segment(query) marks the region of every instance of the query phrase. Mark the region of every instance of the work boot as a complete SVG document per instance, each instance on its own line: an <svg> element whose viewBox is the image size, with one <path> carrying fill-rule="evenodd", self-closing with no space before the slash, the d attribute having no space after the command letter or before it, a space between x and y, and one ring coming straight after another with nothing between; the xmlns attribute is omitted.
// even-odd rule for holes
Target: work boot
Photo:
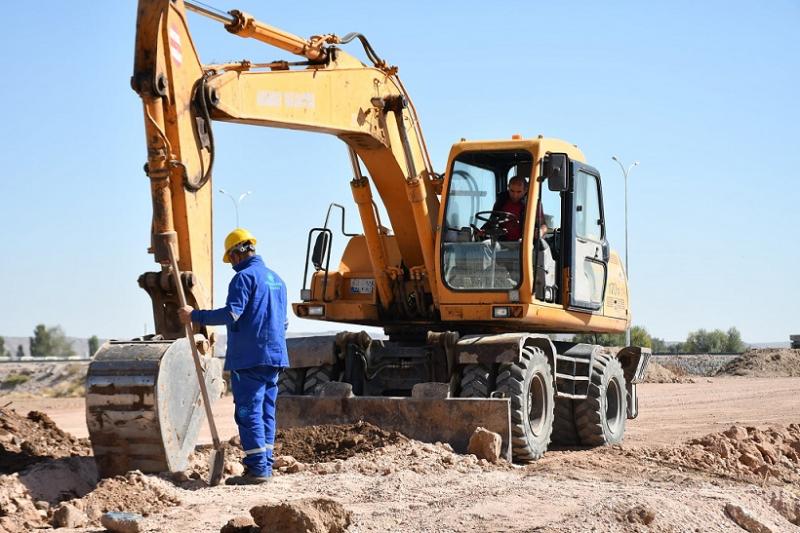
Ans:
<svg viewBox="0 0 800 533"><path fill-rule="evenodd" d="M225 480L225 485L258 485L270 482L272 479L272 475L254 475L247 471L243 475L230 477Z"/></svg>

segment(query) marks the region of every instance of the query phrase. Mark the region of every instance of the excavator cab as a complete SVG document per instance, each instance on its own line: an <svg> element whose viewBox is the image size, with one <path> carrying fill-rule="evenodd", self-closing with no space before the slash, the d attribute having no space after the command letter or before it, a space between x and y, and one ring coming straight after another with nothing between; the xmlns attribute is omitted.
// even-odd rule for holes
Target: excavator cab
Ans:
<svg viewBox="0 0 800 533"><path fill-rule="evenodd" d="M568 324L554 324L551 316L543 319L536 309L543 305L554 314L558 308L564 312L563 319L580 312L617 321L628 317L618 313L622 299L614 299L615 306L607 306L606 295L609 278L614 281L614 296L620 296L621 265L612 259L606 236L601 184L599 172L587 164L579 149L560 140L540 137L535 139L516 138L508 141L464 141L453 146L442 194L443 211L440 237L441 303L462 306L474 306L481 298L493 303L524 304L520 307L512 306L512 314L491 317L519 330L521 321L527 331L570 331ZM511 201L510 183L524 181L525 195L519 202Z"/></svg>
<svg viewBox="0 0 800 533"><path fill-rule="evenodd" d="M528 184L532 162L532 153L523 150L473 151L461 153L452 163L444 213L441 250L443 280L446 287L453 290L490 291L518 290L522 280L522 236L526 219L525 213ZM515 177L525 182L518 184L524 192L522 197L512 202L508 192L509 180Z"/></svg>

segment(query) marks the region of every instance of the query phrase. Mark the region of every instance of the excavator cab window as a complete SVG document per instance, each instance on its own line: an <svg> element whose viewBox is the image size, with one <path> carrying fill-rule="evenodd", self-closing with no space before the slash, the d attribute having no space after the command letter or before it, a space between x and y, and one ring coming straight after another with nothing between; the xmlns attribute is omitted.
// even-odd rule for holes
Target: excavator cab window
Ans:
<svg viewBox="0 0 800 533"><path fill-rule="evenodd" d="M442 236L442 260L444 281L447 287L456 290L506 290L518 288L521 283L521 244L527 210L526 195L518 202L509 202L509 179L515 175L525 179L523 186L527 189L533 159L530 152L519 150L469 152L461 153L453 162L446 199L445 226Z"/></svg>
<svg viewBox="0 0 800 533"><path fill-rule="evenodd" d="M558 286L559 277L558 273L563 255L562 250L563 235L562 226L562 207L564 199L562 192L553 190L549 186L548 179L543 179L537 184L538 192L537 197L539 204L534 211L536 215L536 226L539 230L534 237L534 271L534 292L537 299L542 301L560 303L561 295Z"/></svg>

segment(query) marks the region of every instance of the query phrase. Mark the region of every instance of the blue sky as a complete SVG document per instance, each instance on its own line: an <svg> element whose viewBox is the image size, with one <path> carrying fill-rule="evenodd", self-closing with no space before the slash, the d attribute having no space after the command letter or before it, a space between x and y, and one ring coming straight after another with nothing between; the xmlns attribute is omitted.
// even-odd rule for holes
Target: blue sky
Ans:
<svg viewBox="0 0 800 533"><path fill-rule="evenodd" d="M270 2L214 0L216 8L246 10L261 20L297 34L364 32L380 55L396 66L416 105L435 168L443 171L450 145L461 138L486 139L543 134L576 143L603 176L609 238L614 248L624 254L623 179L611 156L642 161L629 178L630 279L634 320L658 337L680 340L692 329L738 327L747 342L784 341L790 333L800 333L798 268L800 107L797 98L800 75L800 5L796 2L508 2L490 6L484 2L408 2L392 7L371 2L274 4ZM70 335L126 338L153 330L149 298L135 283L139 273L156 268L148 253L150 211L149 184L141 169L146 157L140 100L128 85L132 71L136 2L50 2L41 3L31 23L7 24L0 36L6 67L0 90L5 115L0 128L0 201L0 335L29 335L37 323L60 324ZM217 154L213 186L237 193L253 191L240 207L241 222L260 238L260 253L287 281L291 300L299 295L307 229L322 222L329 201L348 205L351 229L357 223L348 184L351 174L345 147L338 139L321 135L216 123ZM218 23L190 14L191 29L203 61L292 59L288 54L228 34ZM217 193L214 223L216 256L221 255L222 239L236 221L231 202ZM217 262L215 296L222 302L231 271ZM337 325L309 323L292 318L291 330L336 329ZM355 42L346 49L363 58Z"/></svg>

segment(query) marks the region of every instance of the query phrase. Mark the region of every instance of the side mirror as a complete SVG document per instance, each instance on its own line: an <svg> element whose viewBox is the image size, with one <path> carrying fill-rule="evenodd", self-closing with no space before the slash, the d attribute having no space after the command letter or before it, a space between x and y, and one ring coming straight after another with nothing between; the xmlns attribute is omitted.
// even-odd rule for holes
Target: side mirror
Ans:
<svg viewBox="0 0 800 533"><path fill-rule="evenodd" d="M323 231L316 237L311 259L312 263L317 271L322 270L323 261L327 254L330 240L329 234L327 231Z"/></svg>
<svg viewBox="0 0 800 533"><path fill-rule="evenodd" d="M568 190L568 158L566 154L558 153L550 153L545 157L543 165L543 177L548 181L548 190L559 192Z"/></svg>

